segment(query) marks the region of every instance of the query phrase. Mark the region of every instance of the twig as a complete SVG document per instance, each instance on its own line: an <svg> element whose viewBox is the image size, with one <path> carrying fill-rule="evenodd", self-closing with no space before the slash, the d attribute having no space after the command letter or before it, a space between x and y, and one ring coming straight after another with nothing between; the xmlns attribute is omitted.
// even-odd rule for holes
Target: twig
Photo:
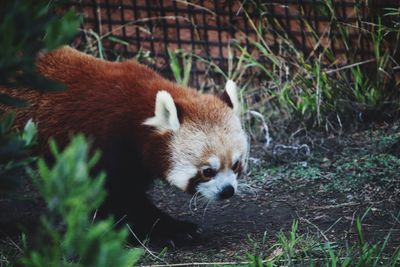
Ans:
<svg viewBox="0 0 400 267"><path fill-rule="evenodd" d="M305 218L299 217L300 220L305 222L317 229L317 230L326 241L329 242L329 239L327 237L324 233L325 232L321 230L318 226L307 219Z"/></svg>
<svg viewBox="0 0 400 267"><path fill-rule="evenodd" d="M124 220L127 216L126 214L123 216L113 224L113 227L117 226L118 224Z"/></svg>
<svg viewBox="0 0 400 267"><path fill-rule="evenodd" d="M342 217L338 218L330 227L323 232L325 233L329 232L337 223L341 221Z"/></svg>
<svg viewBox="0 0 400 267"><path fill-rule="evenodd" d="M335 205L318 206L309 208L306 209L308 210L322 210L336 208L351 206L361 205L359 204L361 203L353 202L349 202L347 203L343 203Z"/></svg>
<svg viewBox="0 0 400 267"><path fill-rule="evenodd" d="M162 266L170 266L165 260L161 258L156 255L147 247L146 247L136 235L133 231L129 225L130 224L126 224L127 227L130 232L138 242L147 252L148 253L154 258L160 261L165 263L167 265L159 265ZM157 265L153 265L151 266L155 266Z"/></svg>
<svg viewBox="0 0 400 267"><path fill-rule="evenodd" d="M103 35L100 36L100 40L101 40L119 30L127 26L137 24L135 23L140 23L145 22L159 20L166 20L171 19L169 20L177 19L181 19L183 20L191 23L191 22L187 17L179 16L155 16L157 17L152 17L139 19L130 21L115 28L108 32Z"/></svg>
<svg viewBox="0 0 400 267"><path fill-rule="evenodd" d="M190 1L179 0L175 0L175 2L181 3L189 6L189 5L201 10L207 11L208 12L214 16L217 16L216 13L209 9L203 6L193 3L189 2Z"/></svg>
<svg viewBox="0 0 400 267"><path fill-rule="evenodd" d="M13 239L9 238L9 240L14 247L17 248L18 251L22 254L24 254L24 251Z"/></svg>
<svg viewBox="0 0 400 267"><path fill-rule="evenodd" d="M338 68L330 70L325 71L326 74L330 74L333 73L346 69L352 68L356 66L362 65L368 63L373 62L376 60L374 59L371 59L367 60L360 62L355 63Z"/></svg>

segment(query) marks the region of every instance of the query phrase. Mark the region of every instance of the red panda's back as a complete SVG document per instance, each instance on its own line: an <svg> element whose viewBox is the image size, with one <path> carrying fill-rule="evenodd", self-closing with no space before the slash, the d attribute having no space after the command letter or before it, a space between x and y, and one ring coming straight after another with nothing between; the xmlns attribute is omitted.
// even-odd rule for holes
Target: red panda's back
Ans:
<svg viewBox="0 0 400 267"><path fill-rule="evenodd" d="M114 131L121 131L125 128L140 127L145 118L152 116L154 112L154 101L157 90L157 84L168 83L156 73L145 66L132 61L118 62L110 62L98 59L75 50L69 47L63 47L38 58L37 65L39 72L49 79L57 81L66 85L66 90L62 92L40 92L29 90L14 90L12 94L27 100L31 105L27 108L18 110L16 123L19 128L30 118L39 124L40 147L47 146L47 139L52 136L56 138L59 143L63 144L67 142L71 133L81 132L98 140L110 138Z"/></svg>

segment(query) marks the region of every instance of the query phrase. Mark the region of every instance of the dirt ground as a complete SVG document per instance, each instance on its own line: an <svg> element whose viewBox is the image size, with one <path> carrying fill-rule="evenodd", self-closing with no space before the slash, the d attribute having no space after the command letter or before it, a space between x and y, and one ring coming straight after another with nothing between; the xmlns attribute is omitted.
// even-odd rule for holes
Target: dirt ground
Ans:
<svg viewBox="0 0 400 267"><path fill-rule="evenodd" d="M228 200L212 203L207 206L204 202L195 209L190 197L170 187L159 185L153 191L153 197L158 206L162 207L175 217L197 223L203 230L203 240L196 246L185 248L169 249L163 258L167 263L216 262L233 262L246 260L246 253L267 248L275 243L277 234L281 231L286 233L290 231L293 221L299 221L299 233L316 237L321 242L337 242L342 245L357 242L356 217L362 218L363 231L366 239L371 242L382 241L390 231L389 249L400 247L400 224L399 220L400 204L398 188L392 191L375 185L374 181L365 181L350 190L340 188L340 183L335 187L328 187L336 177L315 179L315 166L320 170L326 170L318 174L323 176L332 172L331 168L340 168L344 165L343 158L348 158L352 162L374 152L378 158L389 150L393 139L397 138L396 130L386 128L358 133L345 137L335 137L315 140L311 146L311 154L307 161L296 162L295 157L289 162L280 162L272 158L269 152L264 150L261 144L253 145L249 163L249 175L242 178L242 183L248 184L251 188ZM164 263L149 257L143 260L143 264ZM383 167L379 163L369 167L371 172ZM286 170L296 169L300 167L304 172L298 172L293 175ZM397 187L400 180L400 176L392 177ZM276 169L271 175L269 169ZM155 252L161 251L155 247Z"/></svg>
<svg viewBox="0 0 400 267"><path fill-rule="evenodd" d="M364 230L368 240L374 241L382 240L392 227L397 229L393 232L391 246L396 247L400 245L400 226L392 216L398 207L394 204L383 201L377 202L369 202L350 201L343 196L319 193L315 188L304 188L300 190L274 188L274 186L267 183L260 187L257 196L249 195L238 196L226 201L209 205L206 211L204 207L194 211L190 211L189 206L190 198L172 189L156 190L156 201L160 207L164 207L171 214L178 218L195 222L203 229L203 239L200 244L191 247L168 250L164 259L167 263L198 262L226 262L243 261L246 257L246 252L253 251L255 243L266 248L276 241L276 236L280 231L288 232L295 218L299 221L299 232L304 233L312 233L319 236L324 235L329 241L356 240L355 218L364 214L367 209L371 210L363 222ZM142 263L153 263L158 261L150 257ZM170 200L165 202L165 198Z"/></svg>
<svg viewBox="0 0 400 267"><path fill-rule="evenodd" d="M273 245L279 232L288 232L294 220L299 221L299 233L316 236L320 241L335 241L341 244L357 240L355 222L357 217L362 218L364 233L367 240L375 242L383 239L391 231L390 249L400 246L400 224L399 220L400 202L400 188L397 173L397 166L381 166L379 159L389 151L391 144L399 137L397 128L387 128L370 130L343 137L306 137L290 142L308 144L311 152L308 158L297 161L296 156L288 160L280 160L271 156L271 151L264 150L261 144L254 144L250 155L248 174L241 178L241 182L248 185L237 195L230 199L209 204L192 201L190 196L162 183L157 183L151 193L156 204L175 217L197 223L203 230L202 239L198 244L188 247L164 250L150 245L150 249L163 260L157 259L147 253L142 259L141 264L146 265L152 264L206 262L229 262L246 260L246 253L255 249L262 250ZM28 191L20 195L17 200L4 197L0 198L0 225L2 246L14 236L9 234L15 232L17 224L23 221L25 226L32 226L42 210L40 203L35 200L35 195ZM378 177L361 183L353 188L345 188L353 185L346 182L346 175L363 175L357 168L367 172L376 173L392 168L394 172L382 173L383 176L393 176L382 184ZM370 155L376 155L371 162L367 160Z"/></svg>

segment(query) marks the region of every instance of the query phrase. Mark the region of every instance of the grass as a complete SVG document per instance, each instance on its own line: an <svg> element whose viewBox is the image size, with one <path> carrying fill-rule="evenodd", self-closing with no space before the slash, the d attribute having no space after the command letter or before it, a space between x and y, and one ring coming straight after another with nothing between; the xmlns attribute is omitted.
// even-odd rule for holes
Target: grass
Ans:
<svg viewBox="0 0 400 267"><path fill-rule="evenodd" d="M365 241L363 233L361 219L357 217L356 226L358 238L358 243L354 244L349 247L343 247L336 243L327 240L320 242L320 237L315 235L301 234L298 233L298 222L294 221L291 229L288 233L280 232L277 236L277 241L269 247L267 251L248 253L249 266L259 267L264 266L364 266L397 266L400 262L400 248L395 249L392 253L385 253L391 232L381 242L369 243ZM257 242L254 246L257 247Z"/></svg>
<svg viewBox="0 0 400 267"><path fill-rule="evenodd" d="M311 158L307 164L295 163L289 164L268 166L266 173L264 167L262 167L263 172L259 172L265 175L260 179L265 181L265 178L274 177L278 184L283 179L296 181L300 180L306 183L319 183L323 184L322 189L325 191L331 191L344 193L357 191L366 194L374 192L376 194L389 194L395 197L400 196L400 183L398 180L398 174L400 171L400 159L393 155L385 153L372 153L371 154L363 153L357 154L358 158L346 153L342 153L335 159L321 161L316 158ZM257 175L256 172L251 175Z"/></svg>
<svg viewBox="0 0 400 267"><path fill-rule="evenodd" d="M281 21L268 17L270 5L246 1L243 11L246 15L251 28L255 33L255 37L246 37L234 40L227 50L228 54L226 61L227 69L222 69L217 63L197 55L192 56L194 60L207 66L207 75L233 79L240 83L245 106L244 113L250 110L256 110L273 121L284 120L286 124L293 123L300 127L324 129L328 132L339 132L345 128L356 128L367 121L393 119L398 109L399 95L396 89L395 70L399 67L393 56L398 46L390 46L385 37L395 30L384 25L379 17L375 22L362 21L360 9L355 8L356 20L353 24L344 23L339 20L331 1L321 1L317 8L331 20L324 32L319 33L311 22L304 16L304 10L299 13L301 22L311 35L309 39L313 49L309 55L304 54L285 33L285 26ZM323 40L329 37L334 42L341 44L345 49L346 62L337 58L332 47L324 44ZM371 44L372 54L370 58L361 59L358 48L362 39ZM280 40L279 51L273 51L264 36L272 32L276 39ZM247 14L248 9L259 9L259 17L255 18ZM360 33L359 38L350 38L350 33L356 31ZM221 90L221 86L211 84L210 88L216 88ZM392 16L399 15L392 10L387 13ZM399 39L400 33L396 34L395 44ZM182 79L175 75L178 82ZM392 112L390 116L384 116Z"/></svg>
<svg viewBox="0 0 400 267"><path fill-rule="evenodd" d="M190 53L186 53L181 50L175 50L173 51L169 49L168 52L169 60L169 64L174 77L177 83L186 86L190 85L189 84L190 72L191 72L192 64L192 56Z"/></svg>
<svg viewBox="0 0 400 267"><path fill-rule="evenodd" d="M238 42L238 47L244 60L244 67L250 70L258 76L267 78L266 91L260 92L262 98L270 98L269 109L277 109L297 118L308 127L322 127L328 130L332 130L357 120L369 110L379 110L384 106L391 104L397 107L396 100L399 95L395 95L393 71L398 65L391 56L392 52L388 47L385 37L390 30L383 26L380 19L375 23L362 22L352 25L342 23L338 20L330 1L324 1L325 12L330 19L330 24L323 33L318 33L313 25L304 17L299 18L312 36L309 41L313 43L313 52L307 56L297 49L295 43L285 35L285 26L279 21L268 16L270 6L267 4L263 5L249 4L250 8L260 8L260 17L255 20L246 13L256 37L248 40L253 47L247 47ZM361 45L349 39L349 31L352 27L362 32L362 36L370 41L373 47L373 55L369 60L359 60L357 49ZM321 40L327 37L336 27L341 35L334 40L347 47L346 56L348 61L343 65L336 57L331 47L322 46ZM264 37L268 32L273 32L281 41L280 52L273 52ZM273 29L283 29L277 32Z"/></svg>
<svg viewBox="0 0 400 267"><path fill-rule="evenodd" d="M0 241L0 267L11 267L14 260L17 258L21 256L22 250L20 246L21 242L21 240L17 240L9 238L5 238L5 239Z"/></svg>
<svg viewBox="0 0 400 267"><path fill-rule="evenodd" d="M397 178L397 176L400 170L400 160L398 157L388 154L381 153L383 154L366 155L356 159L352 159L346 158L339 160L333 164L332 168L337 169L332 175L331 181L333 187L338 189L343 192L353 191L359 188L373 189L376 192L383 192L396 195L400 195L400 184Z"/></svg>
<svg viewBox="0 0 400 267"><path fill-rule="evenodd" d="M130 44L126 41L116 36L112 35L112 32L108 32L104 34L100 34L96 32L91 29L81 29L83 36L84 41L77 44L77 48L87 53L99 58L104 59L118 61L126 60L126 56L124 52L124 49L129 47ZM150 55L150 51L140 48L135 54L134 59L141 63L148 64L154 64L155 62L154 58Z"/></svg>
<svg viewBox="0 0 400 267"><path fill-rule="evenodd" d="M330 241L322 231L301 233L299 230L299 222L295 220L292 225L290 231L280 231L273 240L269 240L266 231L260 240L248 236L248 241L253 248L247 252L245 256L238 256L236 261L227 261L215 262L206 259L202 262L190 261L175 264L157 263L143 266L231 266L237 267L242 266L260 267L267 266L286 266L290 267L301 266L366 266L370 267L379 266L396 267L400 262L400 247L388 251L388 245L391 240L392 228L388 233L381 241L369 242L365 239L362 225L362 221L367 216L367 212L360 218L358 217L355 224L356 238L345 245L335 241Z"/></svg>
<svg viewBox="0 0 400 267"><path fill-rule="evenodd" d="M396 198L400 196L400 183L398 179L398 173L400 173L400 159L396 156L389 153L391 145L396 142L399 136L396 130L391 130L378 129L359 132L347 136L337 137L327 147L316 138L310 157L305 160L301 157L292 156L290 161L282 161L279 155L273 155L271 151L266 151L266 154L270 157L258 164L253 164L250 175L262 182L268 179L272 179L275 183L280 184L284 180L292 181L295 185L298 180L298 186L305 186L309 183L321 183L323 190L343 193L350 192L358 192L359 195L372 193L374 195L385 194L389 194ZM322 149L326 149L324 153Z"/></svg>

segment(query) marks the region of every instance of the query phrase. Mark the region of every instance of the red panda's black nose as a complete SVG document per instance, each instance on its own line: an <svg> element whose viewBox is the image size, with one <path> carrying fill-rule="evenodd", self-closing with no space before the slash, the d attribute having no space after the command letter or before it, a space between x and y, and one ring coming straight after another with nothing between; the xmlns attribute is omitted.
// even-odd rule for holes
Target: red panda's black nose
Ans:
<svg viewBox="0 0 400 267"><path fill-rule="evenodd" d="M225 199L230 197L234 195L234 190L233 186L229 185L223 188L219 194L219 198L221 199Z"/></svg>

